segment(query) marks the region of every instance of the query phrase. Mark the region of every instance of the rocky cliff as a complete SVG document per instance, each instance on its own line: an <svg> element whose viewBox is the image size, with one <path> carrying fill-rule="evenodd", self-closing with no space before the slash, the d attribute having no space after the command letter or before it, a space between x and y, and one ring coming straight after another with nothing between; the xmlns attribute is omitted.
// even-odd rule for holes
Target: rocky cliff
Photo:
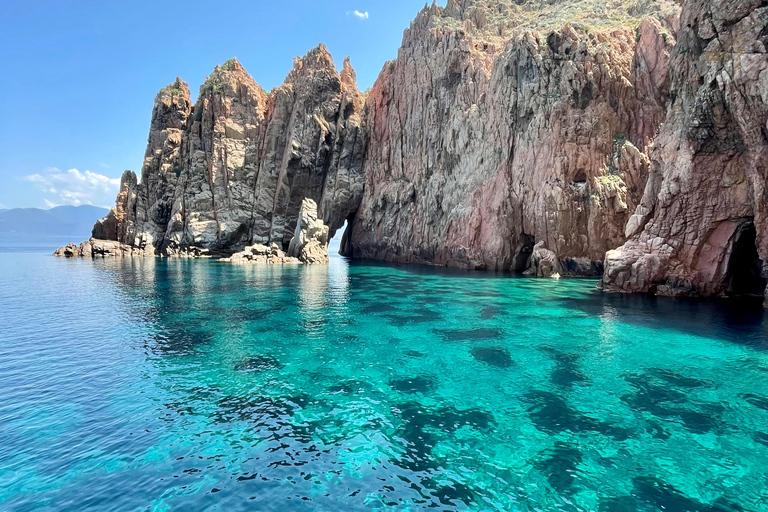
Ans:
<svg viewBox="0 0 768 512"><path fill-rule="evenodd" d="M364 166L365 192L341 248L350 256L401 262L426 263L481 269L527 269L534 245L555 255L555 269L567 274L599 274L605 252L625 241L624 226L640 201L650 167L647 152L662 122L669 93L669 55L675 43L677 5L666 2L638 2L629 9L585 2L525 2L469 0L450 0L446 7L426 6L406 31L397 58L385 65L366 102L368 146Z"/></svg>
<svg viewBox="0 0 768 512"><path fill-rule="evenodd" d="M672 94L666 121L656 142L651 165L651 175L639 205L626 228L629 241L606 256L603 286L606 290L650 292L665 295L761 294L765 289L768 253L768 200L766 193L768 164L768 4L759 0L737 0L721 3L704 0L688 0L683 7L680 30L670 69Z"/></svg>
<svg viewBox="0 0 768 512"><path fill-rule="evenodd" d="M148 144L140 181L131 171L124 174L115 209L94 227L94 242L80 252L95 254L228 255L249 247L258 258L289 252L305 198L316 202L318 220L329 226L329 237L349 219L342 250L353 257L473 268L526 270L535 275L600 274L606 252L603 287L612 290L698 295L759 292L764 289L768 240L765 234L766 88L766 8L760 0L737 0L718 7L710 0L687 0L680 19L678 4L664 0L640 0L629 5L583 1L450 0L446 7L426 6L405 32L397 58L386 64L370 93L360 94L348 59L340 74L323 45L296 61L284 84L268 94L232 59L209 75L194 106L187 87L180 79L160 92L155 101Z"/></svg>
<svg viewBox="0 0 768 512"><path fill-rule="evenodd" d="M230 254L252 244L275 244L286 251L295 231L302 200L309 199L319 205L319 218L329 226L331 236L358 207L363 189L362 161L365 149L362 112L364 97L357 89L355 73L347 59L340 74L325 46L321 45L296 61L284 84L267 94L235 59L217 67L201 87L198 101L192 106L188 86L179 79L159 92L155 100L148 143L140 180L129 170L123 175L115 209L94 227L93 238L121 242L133 253L166 255Z"/></svg>

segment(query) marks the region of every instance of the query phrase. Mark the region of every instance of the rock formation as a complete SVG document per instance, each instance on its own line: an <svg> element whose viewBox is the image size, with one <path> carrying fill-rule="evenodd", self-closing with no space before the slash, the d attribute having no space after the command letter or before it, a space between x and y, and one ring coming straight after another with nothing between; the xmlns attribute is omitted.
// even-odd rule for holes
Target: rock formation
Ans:
<svg viewBox="0 0 768 512"><path fill-rule="evenodd" d="M305 264L328 263L328 241L329 229L318 216L316 203L310 199L303 199L299 213L299 219L296 226L294 235L290 242L288 252L289 256L297 258Z"/></svg>
<svg viewBox="0 0 768 512"><path fill-rule="evenodd" d="M329 229L318 216L316 203L312 200L307 198L302 201L299 216L294 235L289 244L288 255L283 252L275 242L268 246L261 244L256 244L246 247L245 250L234 254L226 260L237 263L278 264L315 264L328 263L328 237Z"/></svg>
<svg viewBox="0 0 768 512"><path fill-rule="evenodd" d="M247 247L242 251L234 254L229 258L222 258L224 260L240 264L249 264L253 263L258 264L278 265L293 264L299 264L302 262L297 258L288 256L279 248L277 244L273 243L269 247L262 244L256 244Z"/></svg>
<svg viewBox="0 0 768 512"><path fill-rule="evenodd" d="M625 240L624 226L641 198L649 170L648 150L662 121L669 92L668 79L669 53L673 47L677 6L668 2L641 2L629 10L595 5L590 2L525 2L469 0L450 0L446 8L427 6L406 31L396 60L386 64L367 99L368 148L364 165L366 183L363 199L341 248L349 256L401 262L428 263L470 268L526 270L534 244L554 254L565 274L599 274L605 252Z"/></svg>
<svg viewBox="0 0 768 512"><path fill-rule="evenodd" d="M528 269L523 273L535 277L550 277L554 275L561 275L563 269L557 256L553 251L549 250L544 247L544 242L538 242L533 248L528 265Z"/></svg>
<svg viewBox="0 0 768 512"><path fill-rule="evenodd" d="M88 258L103 257L119 257L137 255L143 255L130 246L114 240L104 240L92 238L78 245L71 243L63 247L56 250L52 255L62 257L84 257Z"/></svg>
<svg viewBox="0 0 768 512"><path fill-rule="evenodd" d="M768 169L768 8L763 0L742 0L720 3L704 0L688 0L683 7L680 30L670 69L672 94L665 123L657 140L652 157L650 177L641 201L626 227L627 243L606 255L603 288L610 291L645 292L667 295L761 294L765 287L768 268L768 199L766 192Z"/></svg>
<svg viewBox="0 0 768 512"><path fill-rule="evenodd" d="M218 66L206 80L193 106L187 85L178 79L156 96L141 179L128 170L123 174L115 208L94 227L92 240L56 251L65 256L101 255L232 256L234 261L326 262L326 241L348 220L342 251L352 257L472 268L526 270L532 275L598 275L605 264L604 289L692 295L759 293L766 287L768 247L765 189L768 136L768 58L768 8L759 0L735 0L718 6L711 0L687 0L682 11L672 0L641 0L629 4L566 0L449 0L446 7L426 6L406 31L396 60L386 64L370 93L361 95L348 59L340 74L322 44L296 61L284 84L267 94L234 59Z"/></svg>
<svg viewBox="0 0 768 512"><path fill-rule="evenodd" d="M360 203L363 186L362 163L365 150L362 111L365 97L357 90L355 73L347 59L339 74L325 46L321 45L296 61L284 84L267 94L247 73L236 59L217 67L201 87L198 102L192 107L188 86L179 79L159 92L155 100L148 143L140 180L129 170L123 175L115 208L93 228L93 238L121 242L135 254L154 254L166 256L229 255L254 244L274 244L286 251L296 228L303 199L308 198L318 205L318 215L331 237Z"/></svg>

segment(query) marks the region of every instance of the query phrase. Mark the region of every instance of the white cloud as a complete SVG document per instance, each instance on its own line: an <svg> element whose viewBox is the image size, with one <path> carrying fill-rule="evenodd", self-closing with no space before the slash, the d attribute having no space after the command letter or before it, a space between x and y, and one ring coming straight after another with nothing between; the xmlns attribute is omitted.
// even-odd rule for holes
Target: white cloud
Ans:
<svg viewBox="0 0 768 512"><path fill-rule="evenodd" d="M348 10L347 15L352 15L362 20L365 20L369 18L369 14L366 10L366 12L361 12L357 10L353 10L355 11L349 11Z"/></svg>
<svg viewBox="0 0 768 512"><path fill-rule="evenodd" d="M112 178L87 170L82 172L77 169L70 169L66 171L62 171L56 168L49 168L42 174L34 174L26 176L25 180L35 185L44 195L43 201L49 208L61 205L72 205L76 206L87 204L102 206L112 204L119 188L120 178Z"/></svg>
<svg viewBox="0 0 768 512"><path fill-rule="evenodd" d="M7 209L5 205L2 203L0 203L0 209Z"/></svg>

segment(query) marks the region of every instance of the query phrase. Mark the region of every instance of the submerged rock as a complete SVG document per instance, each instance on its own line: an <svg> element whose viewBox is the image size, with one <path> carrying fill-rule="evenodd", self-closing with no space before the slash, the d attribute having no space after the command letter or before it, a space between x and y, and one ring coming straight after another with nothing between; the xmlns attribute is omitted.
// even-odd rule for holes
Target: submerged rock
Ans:
<svg viewBox="0 0 768 512"><path fill-rule="evenodd" d="M245 358L234 366L234 370L240 372L257 372L275 369L281 369L283 366L277 359L272 356L266 355L257 355L255 356L250 356Z"/></svg>
<svg viewBox="0 0 768 512"><path fill-rule="evenodd" d="M409 378L394 379L389 382L390 387L395 390L400 392L412 394L417 393L421 393L425 394L434 390L436 386L435 379L431 377L418 376Z"/></svg>
<svg viewBox="0 0 768 512"><path fill-rule="evenodd" d="M478 347L471 350L474 358L478 361L497 368L510 368L514 363L508 350L500 347Z"/></svg>

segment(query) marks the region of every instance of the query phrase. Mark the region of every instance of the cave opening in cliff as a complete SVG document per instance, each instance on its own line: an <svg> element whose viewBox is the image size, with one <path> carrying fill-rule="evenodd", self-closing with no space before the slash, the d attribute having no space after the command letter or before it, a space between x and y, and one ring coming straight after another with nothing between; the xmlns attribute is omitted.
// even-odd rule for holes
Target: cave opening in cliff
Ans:
<svg viewBox="0 0 768 512"><path fill-rule="evenodd" d="M752 218L747 218L737 229L733 236L732 249L728 264L726 293L730 296L763 296L768 280L762 274L763 261L759 257L756 244L756 229Z"/></svg>
<svg viewBox="0 0 768 512"><path fill-rule="evenodd" d="M513 270L516 272L521 273L528 269L528 268L535 243L535 240L532 236L522 233L520 243L521 243L520 248L514 258L513 265Z"/></svg>

